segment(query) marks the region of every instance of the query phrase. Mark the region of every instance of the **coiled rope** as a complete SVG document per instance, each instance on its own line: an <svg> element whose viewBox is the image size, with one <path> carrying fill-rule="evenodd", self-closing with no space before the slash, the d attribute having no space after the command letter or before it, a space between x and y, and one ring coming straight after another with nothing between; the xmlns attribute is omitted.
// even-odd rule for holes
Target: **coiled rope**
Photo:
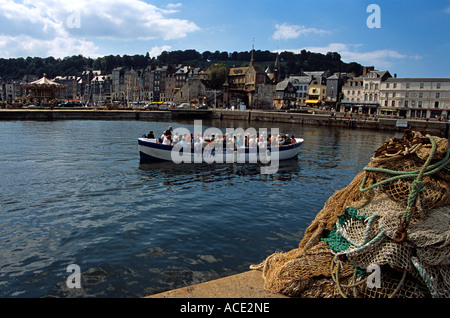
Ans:
<svg viewBox="0 0 450 318"><path fill-rule="evenodd" d="M422 168L412 171L396 171L383 168L370 167L366 166L363 171L383 173L393 176L391 177L366 187L365 187L368 177L367 173L365 176L362 183L360 189L361 192L365 192L388 183L391 183L400 179L408 179L415 178L411 185L411 190L407 202L407 206L399 227L394 236L394 242L401 243L406 240L406 229L410 222L413 208L415 205L420 192L424 191L426 188L422 181L423 177L434 174L447 166L450 162L450 148L447 152L444 158L438 162L431 164L431 162L436 152L437 147L436 142L437 137L433 137L427 134L426 136L430 141L432 146L429 157L427 159Z"/></svg>

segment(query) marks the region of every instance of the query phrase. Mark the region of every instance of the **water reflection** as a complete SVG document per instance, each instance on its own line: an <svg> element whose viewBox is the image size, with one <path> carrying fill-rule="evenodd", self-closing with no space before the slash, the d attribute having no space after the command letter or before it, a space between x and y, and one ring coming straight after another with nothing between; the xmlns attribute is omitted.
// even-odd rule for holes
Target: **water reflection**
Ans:
<svg viewBox="0 0 450 318"><path fill-rule="evenodd" d="M145 177L149 179L156 177L163 177L165 180L165 184L174 184L182 177L186 180L195 181L199 181L203 183L212 183L221 180L231 180L237 177L246 177L252 180L269 181L277 180L282 181L290 181L301 172L301 167L297 158L293 159L280 161L277 173L266 175L261 174L261 170L262 164L247 164L229 163L197 164L193 163L189 164L177 164L168 161L166 162L144 163L139 164L139 169L148 173ZM186 179L187 176L191 179Z"/></svg>

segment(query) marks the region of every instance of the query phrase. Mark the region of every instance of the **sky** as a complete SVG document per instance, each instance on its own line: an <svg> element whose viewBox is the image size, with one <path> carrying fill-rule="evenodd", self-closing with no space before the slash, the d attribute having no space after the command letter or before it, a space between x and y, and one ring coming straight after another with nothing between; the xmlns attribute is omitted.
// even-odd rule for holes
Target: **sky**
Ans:
<svg viewBox="0 0 450 318"><path fill-rule="evenodd" d="M78 54L94 58L107 55L131 55L148 53L155 57L163 51L194 49L201 53L205 51L223 51L232 52L250 51L254 44L255 50L284 51L299 52L304 49L308 51L321 53L338 52L344 62L356 62L366 66L374 66L378 70L386 70L401 77L450 77L450 0L270 0L91 0L0 0L0 58L33 57L52 57L61 58Z"/></svg>

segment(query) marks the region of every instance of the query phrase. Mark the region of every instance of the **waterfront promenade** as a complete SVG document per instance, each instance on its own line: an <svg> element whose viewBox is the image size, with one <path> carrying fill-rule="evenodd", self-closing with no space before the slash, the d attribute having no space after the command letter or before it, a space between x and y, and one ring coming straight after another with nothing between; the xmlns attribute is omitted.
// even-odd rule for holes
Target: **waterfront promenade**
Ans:
<svg viewBox="0 0 450 318"><path fill-rule="evenodd" d="M0 109L0 120L10 120L14 121L25 120L36 120L40 121L57 120L131 120L154 121L169 121L201 119L206 120L235 120L249 122L259 122L286 123L304 125L312 125L347 128L352 129L366 129L378 131L402 131L409 129L426 132L436 136L449 138L450 122L433 119L428 120L422 119L410 119L366 116L362 115L345 116L341 113L305 113L255 110L245 111L236 111L216 109L208 110L180 110L158 111L124 110L69 109Z"/></svg>

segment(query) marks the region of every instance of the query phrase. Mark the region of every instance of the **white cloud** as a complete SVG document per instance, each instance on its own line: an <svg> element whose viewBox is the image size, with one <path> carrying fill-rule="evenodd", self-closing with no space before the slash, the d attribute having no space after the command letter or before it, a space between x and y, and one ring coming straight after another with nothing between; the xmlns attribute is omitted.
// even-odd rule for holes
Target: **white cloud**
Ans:
<svg viewBox="0 0 450 318"><path fill-rule="evenodd" d="M352 62L356 62L365 66L374 66L379 69L387 69L393 66L396 61L407 59L414 59L418 60L422 57L418 55L409 56L394 50L384 49L363 52L359 50L364 46L360 44L332 43L326 46L316 47L306 47L299 49L276 50L279 52L286 51L290 51L295 53L299 53L303 50L312 52L325 54L329 52L336 52L340 54L343 61L348 63Z"/></svg>
<svg viewBox="0 0 450 318"><path fill-rule="evenodd" d="M95 41L101 39L124 41L164 39L164 40L179 39L185 37L190 33L198 31L199 27L191 21L169 17L178 11L182 4L168 4L165 9L156 7L141 0L80 0L76 1L68 0L0 0L0 37L4 40L0 42L0 55L11 57L15 54L36 56L40 54L56 56L62 54L70 55L77 54L83 54L96 55L99 49Z"/></svg>
<svg viewBox="0 0 450 318"><path fill-rule="evenodd" d="M166 6L168 9L173 9L178 8L182 6L182 3L171 3Z"/></svg>
<svg viewBox="0 0 450 318"><path fill-rule="evenodd" d="M289 25L285 23L280 25L278 24L275 26L276 30L273 35L272 38L276 40L282 40L295 39L303 35L312 34L323 34L330 33L327 31L314 28L308 28L304 26L298 25Z"/></svg>
<svg viewBox="0 0 450 318"><path fill-rule="evenodd" d="M149 52L150 57L158 57L161 53L165 51L169 51L171 48L171 46L165 45L167 46L162 46L158 47L158 46L151 48Z"/></svg>
<svg viewBox="0 0 450 318"><path fill-rule="evenodd" d="M10 36L0 35L0 57L40 56L44 57L51 56L57 58L63 58L68 56L81 54L81 55L94 58L100 56L98 53L99 47L92 42L83 40L64 37L55 37L48 40L38 39L23 35L17 36Z"/></svg>
<svg viewBox="0 0 450 318"><path fill-rule="evenodd" d="M450 6L444 9L444 13L450 14Z"/></svg>

